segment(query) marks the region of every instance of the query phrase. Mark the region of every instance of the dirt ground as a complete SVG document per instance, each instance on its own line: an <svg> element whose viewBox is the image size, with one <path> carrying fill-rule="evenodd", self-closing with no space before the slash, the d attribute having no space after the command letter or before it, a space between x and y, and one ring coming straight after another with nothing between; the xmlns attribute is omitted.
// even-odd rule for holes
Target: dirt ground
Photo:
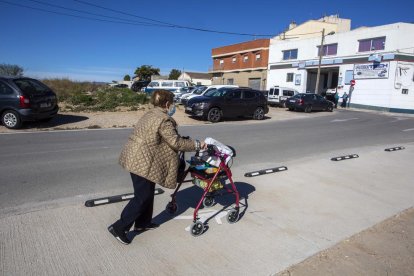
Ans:
<svg viewBox="0 0 414 276"><path fill-rule="evenodd" d="M118 128L133 127L138 120L150 107L146 107L137 111L100 112L59 112L58 115L49 122L45 123L37 122L30 122L24 123L22 128L18 130L10 130L0 124L0 133L9 133L29 131L69 130L74 129ZM247 123L255 123L266 122L270 120L281 120L306 117L310 116L314 117L321 116L328 116L334 113L324 112L314 112L310 114L306 114L302 112L290 112L283 108L270 107L269 113L266 116L265 120L259 122L252 119L242 120L240 119L232 120L232 122ZM189 117L184 111L184 107L181 105L177 105L177 110L173 117L179 125L211 124L209 122L199 119Z"/></svg>
<svg viewBox="0 0 414 276"><path fill-rule="evenodd" d="M414 207L407 210L345 240L336 245L313 256L298 264L291 267L276 275L281 276L299 276L304 275L308 276L325 275L364 275L368 276L395 275L414 275Z"/></svg>

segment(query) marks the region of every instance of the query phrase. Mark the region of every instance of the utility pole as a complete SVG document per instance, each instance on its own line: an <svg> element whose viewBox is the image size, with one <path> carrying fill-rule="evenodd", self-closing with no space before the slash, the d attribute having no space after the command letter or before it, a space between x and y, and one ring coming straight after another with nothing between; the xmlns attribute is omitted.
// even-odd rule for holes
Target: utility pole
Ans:
<svg viewBox="0 0 414 276"><path fill-rule="evenodd" d="M315 94L319 94L319 87L320 75L321 63L323 52L324 43L325 33L325 29L323 29L322 32L321 44L319 50L319 59L318 66L317 77L315 90ZM333 31L332 31L325 36L336 34L335 33L335 32Z"/></svg>
<svg viewBox="0 0 414 276"><path fill-rule="evenodd" d="M322 32L321 44L319 48L319 59L317 75L316 85L315 90L315 94L319 94L319 87L320 75L321 63L323 51L323 46L325 33L325 29L323 29Z"/></svg>

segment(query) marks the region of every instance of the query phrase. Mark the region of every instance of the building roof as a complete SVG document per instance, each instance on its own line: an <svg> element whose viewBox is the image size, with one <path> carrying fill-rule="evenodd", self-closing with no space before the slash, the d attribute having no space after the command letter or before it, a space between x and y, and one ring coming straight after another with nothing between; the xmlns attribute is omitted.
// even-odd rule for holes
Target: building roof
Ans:
<svg viewBox="0 0 414 276"><path fill-rule="evenodd" d="M189 76L193 79L209 79L207 80L211 79L211 75L209 73L195 72L183 72Z"/></svg>

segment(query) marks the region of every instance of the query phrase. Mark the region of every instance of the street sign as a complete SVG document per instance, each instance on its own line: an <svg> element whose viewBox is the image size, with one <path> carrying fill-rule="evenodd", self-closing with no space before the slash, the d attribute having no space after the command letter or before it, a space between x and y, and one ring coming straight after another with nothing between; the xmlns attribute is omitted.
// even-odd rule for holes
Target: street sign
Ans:
<svg viewBox="0 0 414 276"><path fill-rule="evenodd" d="M350 81L350 85L353 86L355 85L355 80L354 79Z"/></svg>

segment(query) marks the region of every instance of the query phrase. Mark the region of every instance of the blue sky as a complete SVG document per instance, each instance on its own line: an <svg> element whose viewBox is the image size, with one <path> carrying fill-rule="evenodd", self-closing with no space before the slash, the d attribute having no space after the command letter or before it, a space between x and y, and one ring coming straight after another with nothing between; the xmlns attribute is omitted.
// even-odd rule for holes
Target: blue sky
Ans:
<svg viewBox="0 0 414 276"><path fill-rule="evenodd" d="M107 0L0 0L0 22L2 36L0 44L0 63L16 64L24 68L26 75L39 78L54 77L83 81L104 81L121 80L126 73L132 76L137 67L147 64L161 69L161 73L168 74L172 68L188 71L207 72L212 65L211 49L254 39L255 37L194 31L186 29L155 26L148 26L148 24L161 24L138 17L143 17L176 25L228 32L256 34L269 34L276 35L285 29L292 20L299 23L325 15L336 14L352 20L352 28L363 26L373 26L399 22L414 22L414 1L404 0L394 2L382 0L372 1L355 0L341 1L304 0L288 1L266 0L258 1L236 0L210 0L206 1L188 0L167 1ZM129 20L129 24L123 24L83 19L79 16L112 21ZM37 10L41 9L78 16L73 17ZM78 12L71 9L107 16L103 17ZM135 21L147 22L145 26ZM62 6L66 9L55 7L49 5ZM12 3L23 6L11 5L7 3ZM92 5L100 5L103 9ZM123 12L117 13L109 9Z"/></svg>

